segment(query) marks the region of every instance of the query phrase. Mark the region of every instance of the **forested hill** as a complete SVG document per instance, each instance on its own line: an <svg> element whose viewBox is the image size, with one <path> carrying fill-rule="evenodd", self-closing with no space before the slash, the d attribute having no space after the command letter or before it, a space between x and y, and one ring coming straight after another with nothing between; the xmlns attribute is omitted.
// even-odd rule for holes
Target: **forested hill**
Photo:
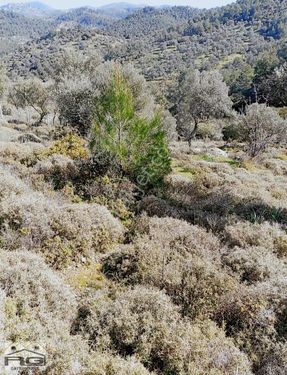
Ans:
<svg viewBox="0 0 287 375"><path fill-rule="evenodd" d="M29 17L41 17L46 18L44 17L52 16L58 12L54 9L43 3L35 1L31 1L33 2L23 3L9 3L0 7L3 10L15 13Z"/></svg>
<svg viewBox="0 0 287 375"><path fill-rule="evenodd" d="M151 37L155 34L162 32L169 33L175 30L177 30L180 34L188 24L188 22L196 16L204 12L194 8L179 6L174 7L159 9L151 7L147 7L135 12L124 19L115 23L109 27L109 31L130 39L136 37L141 38L146 35Z"/></svg>
<svg viewBox="0 0 287 375"><path fill-rule="evenodd" d="M146 8L138 11L128 17L113 24L109 28L109 32L125 39L129 42L120 50L116 52L114 57L126 60L128 56L134 64L142 69L147 79L152 80L172 80L174 75L191 65L199 69L222 68L236 60L247 61L252 65L257 56L264 51L272 49L279 50L283 48L287 33L287 1L273 0L240 0L230 5L209 10L200 11L187 7L174 7L167 9Z"/></svg>
<svg viewBox="0 0 287 375"><path fill-rule="evenodd" d="M20 36L24 38L27 37L32 38L36 38L40 36L44 33L48 31L52 24L48 20L38 19L39 18L26 17L17 13L0 9L0 37L9 37Z"/></svg>
<svg viewBox="0 0 287 375"><path fill-rule="evenodd" d="M67 38L63 32L59 34L57 30L67 24L70 30L79 26L90 29L100 28L105 32L106 40L116 39L117 43L106 42L105 59L130 62L142 71L147 79L151 81L158 81L172 85L176 78L186 67L191 66L200 69L209 69L214 68L223 70L234 64L247 64L253 66L258 56L266 51L274 50L276 54L286 49L287 23L287 0L240 0L230 5L209 10L200 10L187 7L154 8L146 7L135 11L123 19L116 19L97 10L86 7L69 11L55 17L53 21L53 27L58 36L52 40L52 45L38 36L50 27L44 20L34 19L29 28L26 23L27 19L15 14L15 22L7 28L7 33L32 34L34 40L21 47L21 51L15 50L6 60L15 71L21 71L21 75L31 73L31 61L37 60L36 69L32 69L32 74L37 74L37 67L42 65L42 56L46 56L46 47L52 48L55 53L67 44ZM94 43L95 37L89 38L89 42L82 42L77 32L73 41L73 34L69 33L68 42L75 49L83 50L87 47L97 52L97 42ZM2 29L12 20L8 18L1 25ZM84 29L82 38L86 38Z"/></svg>
<svg viewBox="0 0 287 375"><path fill-rule="evenodd" d="M0 53L15 49L16 45L32 39L37 38L46 33L52 28L52 23L49 19L45 19L36 17L27 17L23 15L7 10L0 9Z"/></svg>
<svg viewBox="0 0 287 375"><path fill-rule="evenodd" d="M210 27L217 27L221 24L227 25L234 24L239 24L243 23L246 27L251 27L256 32L258 32L265 37L270 37L278 39L286 35L287 27L286 28L287 12L287 0L239 0L235 3L233 3L224 7L214 9L201 14L201 17L194 19L190 21L190 28L186 30L186 34L192 34L197 30L192 27L196 25L199 29L198 32L210 31Z"/></svg>
<svg viewBox="0 0 287 375"><path fill-rule="evenodd" d="M252 27L255 31L259 31L262 35L272 37L279 38L283 36L286 31L287 7L287 0L240 0L227 6L202 11L188 7L180 6L165 9L145 8L136 12L122 20L115 23L110 30L128 38L138 37L149 34L153 31L158 30L165 29L171 33L176 31L181 35L190 35L208 33L214 28L219 28L224 25L243 24L247 27Z"/></svg>

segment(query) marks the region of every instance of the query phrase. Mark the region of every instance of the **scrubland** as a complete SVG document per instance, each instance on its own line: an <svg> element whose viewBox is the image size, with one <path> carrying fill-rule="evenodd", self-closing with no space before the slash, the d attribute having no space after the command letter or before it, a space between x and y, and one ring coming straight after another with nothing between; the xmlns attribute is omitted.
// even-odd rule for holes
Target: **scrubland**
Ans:
<svg viewBox="0 0 287 375"><path fill-rule="evenodd" d="M10 5L0 9L0 374L7 374L2 356L22 348L42 351L47 357L47 366L13 371L21 375L287 375L287 95L286 0L239 0L229 5L208 10L201 10L188 7L144 7L120 3L98 9L87 7L65 11L55 10L37 2Z"/></svg>
<svg viewBox="0 0 287 375"><path fill-rule="evenodd" d="M0 143L0 225L1 260L0 271L2 335L8 342L44 342L48 357L46 374L135 375L155 374L206 375L285 374L287 357L286 336L286 282L287 278L286 187L287 179L286 150L281 147L270 148L256 159L244 158L239 144L211 140L186 142L171 141L172 168L163 187L156 187L138 198L134 182L127 179L116 179L106 173L93 177L89 165L90 151L84 138L74 135L53 139L54 129L7 125L1 127L1 133L6 135Z"/></svg>

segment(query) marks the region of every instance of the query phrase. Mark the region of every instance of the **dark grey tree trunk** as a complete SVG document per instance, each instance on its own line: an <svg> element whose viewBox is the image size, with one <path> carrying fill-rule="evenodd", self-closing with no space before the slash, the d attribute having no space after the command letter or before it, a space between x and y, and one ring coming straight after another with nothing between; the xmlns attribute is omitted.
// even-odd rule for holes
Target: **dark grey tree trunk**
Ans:
<svg viewBox="0 0 287 375"><path fill-rule="evenodd" d="M189 136L187 142L188 140L189 147L191 147L191 142L195 137L197 133L198 127L198 120L195 120L194 128L193 129Z"/></svg>

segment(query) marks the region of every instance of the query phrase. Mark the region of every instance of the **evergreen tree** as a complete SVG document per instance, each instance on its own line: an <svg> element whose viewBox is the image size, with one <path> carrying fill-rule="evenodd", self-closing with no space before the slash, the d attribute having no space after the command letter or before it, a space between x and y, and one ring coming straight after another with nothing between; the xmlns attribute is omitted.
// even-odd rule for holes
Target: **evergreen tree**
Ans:
<svg viewBox="0 0 287 375"><path fill-rule="evenodd" d="M121 166L124 172L129 175L144 189L159 185L170 170L170 160L168 147L162 119L158 113L148 119L137 114L135 108L135 99L131 89L123 75L119 69L114 69L113 78L109 88L95 103L94 124L92 128L92 138L91 147L94 153L104 152L112 155Z"/></svg>

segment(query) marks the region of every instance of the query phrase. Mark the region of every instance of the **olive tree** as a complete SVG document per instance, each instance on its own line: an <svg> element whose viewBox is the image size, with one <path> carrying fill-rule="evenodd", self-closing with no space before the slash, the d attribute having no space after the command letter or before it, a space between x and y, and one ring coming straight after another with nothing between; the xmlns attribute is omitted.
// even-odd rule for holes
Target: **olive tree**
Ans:
<svg viewBox="0 0 287 375"><path fill-rule="evenodd" d="M92 120L94 98L98 95L96 88L93 89L91 81L87 75L84 73L72 78L68 76L64 76L60 82L57 82L54 88L56 101L60 120L63 125L69 125L81 135L84 136L88 134Z"/></svg>
<svg viewBox="0 0 287 375"><path fill-rule="evenodd" d="M260 99L266 101L270 105L272 105L276 107L287 106L287 62L276 69L258 85L258 95Z"/></svg>
<svg viewBox="0 0 287 375"><path fill-rule="evenodd" d="M41 80L34 78L26 81L16 82L12 87L9 94L9 100L16 108L20 108L24 109L28 107L32 108L38 115L39 117L35 124L36 125L40 125L49 112L50 96L50 92L48 84L43 83Z"/></svg>
<svg viewBox="0 0 287 375"><path fill-rule="evenodd" d="M246 135L248 147L248 153L251 157L255 157L265 150L269 146L278 143L282 143L286 141L287 127L286 121L281 118L276 110L264 104L255 103L247 107L246 113L243 117L243 125L246 130Z"/></svg>
<svg viewBox="0 0 287 375"><path fill-rule="evenodd" d="M228 87L223 81L222 77L218 71L200 72L196 70L187 72L180 83L180 96L178 108L178 123L180 132L181 132L190 145L191 141L195 136L197 132L199 123L210 118L222 118L231 114L232 102L228 95Z"/></svg>

